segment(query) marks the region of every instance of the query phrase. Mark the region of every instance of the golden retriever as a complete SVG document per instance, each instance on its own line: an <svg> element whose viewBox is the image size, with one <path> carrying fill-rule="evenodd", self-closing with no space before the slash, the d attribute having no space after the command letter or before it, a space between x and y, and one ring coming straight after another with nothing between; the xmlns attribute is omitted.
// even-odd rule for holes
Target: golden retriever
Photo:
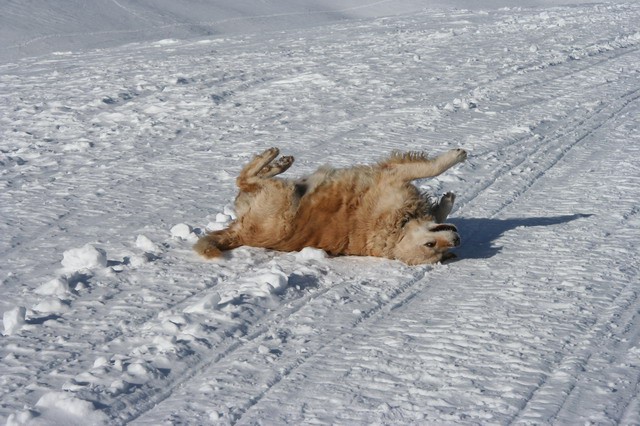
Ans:
<svg viewBox="0 0 640 426"><path fill-rule="evenodd" d="M336 169L325 166L306 177L294 181L275 177L289 168L295 159L289 155L278 158L279 149L271 148L256 156L242 169L236 182L240 190L235 202L237 217L226 229L211 232L201 238L194 246L195 251L207 258L219 257L225 251L244 245L284 251L299 251L306 247L320 248L331 255L357 255L382 257L399 260L411 265L434 263L456 257L447 250L460 245L460 238L454 225L442 223L451 211L456 196L448 192L437 203L431 203L411 182L416 179L436 176L466 159L467 153L461 149L454 149L432 159L418 152L396 153L374 165L361 165L344 169Z"/></svg>

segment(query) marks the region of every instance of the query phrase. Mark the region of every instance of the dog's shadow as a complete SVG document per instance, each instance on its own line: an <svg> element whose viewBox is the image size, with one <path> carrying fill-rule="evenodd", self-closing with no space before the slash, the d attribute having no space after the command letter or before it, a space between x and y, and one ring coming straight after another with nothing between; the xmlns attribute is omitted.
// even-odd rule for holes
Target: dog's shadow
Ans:
<svg viewBox="0 0 640 426"><path fill-rule="evenodd" d="M447 221L457 226L462 239L462 245L454 251L461 259L484 259L492 257L500 252L503 247L495 245L495 241L506 232L521 227L540 227L556 225L570 222L575 220L592 216L591 214L575 214L571 215L566 215L550 217L537 217L502 219L476 218L453 218Z"/></svg>

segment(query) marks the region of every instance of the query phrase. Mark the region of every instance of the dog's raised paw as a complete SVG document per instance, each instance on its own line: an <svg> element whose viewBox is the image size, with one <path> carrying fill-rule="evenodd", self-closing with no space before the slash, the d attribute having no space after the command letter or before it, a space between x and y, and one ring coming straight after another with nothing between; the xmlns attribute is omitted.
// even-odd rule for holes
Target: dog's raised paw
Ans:
<svg viewBox="0 0 640 426"><path fill-rule="evenodd" d="M283 156L277 160L275 164L276 166L281 168L288 167L292 165L294 161L294 157L292 156Z"/></svg>
<svg viewBox="0 0 640 426"><path fill-rule="evenodd" d="M467 153L464 149L458 148L453 150L456 154L459 161L461 162L467 159L468 154Z"/></svg>
<svg viewBox="0 0 640 426"><path fill-rule="evenodd" d="M446 192L442 197L441 201L450 202L452 205L454 202L456 197L454 193L452 192Z"/></svg>

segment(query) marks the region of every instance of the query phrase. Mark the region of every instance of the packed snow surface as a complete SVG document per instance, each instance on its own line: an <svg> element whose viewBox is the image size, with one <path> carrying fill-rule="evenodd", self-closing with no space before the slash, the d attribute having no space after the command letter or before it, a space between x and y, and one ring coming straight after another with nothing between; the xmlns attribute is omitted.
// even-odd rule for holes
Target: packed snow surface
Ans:
<svg viewBox="0 0 640 426"><path fill-rule="evenodd" d="M242 34L298 28L306 28L353 19L370 18L405 14L433 8L494 8L523 4L522 0L205 0L3 0L0 12L0 59L14 59L46 53L74 51L79 49L112 47L128 43L231 34ZM595 1L591 0L524 0L530 6Z"/></svg>
<svg viewBox="0 0 640 426"><path fill-rule="evenodd" d="M546 424L551 423L640 424L640 303L638 282L640 222L640 3L626 2L548 7L481 10L416 10L397 16L343 21L283 31L238 34L183 40L179 37L96 50L65 50L0 64L0 283L2 320L0 354L0 421L11 425L92 424ZM330 257L315 248L289 254L242 247L213 262L197 258L190 245L207 230L220 229L234 218L235 175L252 155L273 145L297 158L287 176L306 174L325 162L339 167L376 161L394 150L426 150L434 155L457 146L470 151L469 160L436 179L415 182L435 195L451 190L458 195L451 218L464 240L454 263L412 267L381 258ZM146 24L155 17L122 0L111 2Z"/></svg>

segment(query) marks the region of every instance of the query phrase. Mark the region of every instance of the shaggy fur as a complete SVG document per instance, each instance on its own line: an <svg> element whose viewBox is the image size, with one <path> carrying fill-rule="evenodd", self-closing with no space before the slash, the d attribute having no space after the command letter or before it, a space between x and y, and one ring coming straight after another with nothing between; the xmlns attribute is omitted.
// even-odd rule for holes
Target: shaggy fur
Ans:
<svg viewBox="0 0 640 426"><path fill-rule="evenodd" d="M219 257L223 251L244 245L284 251L298 251L306 247L320 248L332 255L363 255L397 259L411 265L438 262L455 256L447 251L461 243L455 226L442 223L450 212L455 198L452 193L446 193L438 203L431 204L410 181L417 179L437 176L456 164L465 161L467 154L463 149L454 149L432 159L421 153L394 153L387 159L375 165L338 169L322 167L312 174L300 180L287 180L274 177L290 168L294 157L284 156L276 160L280 150L272 148L255 157L243 168L237 180L239 192L235 202L237 218L228 228L208 233L195 244L194 249L206 258Z"/></svg>

